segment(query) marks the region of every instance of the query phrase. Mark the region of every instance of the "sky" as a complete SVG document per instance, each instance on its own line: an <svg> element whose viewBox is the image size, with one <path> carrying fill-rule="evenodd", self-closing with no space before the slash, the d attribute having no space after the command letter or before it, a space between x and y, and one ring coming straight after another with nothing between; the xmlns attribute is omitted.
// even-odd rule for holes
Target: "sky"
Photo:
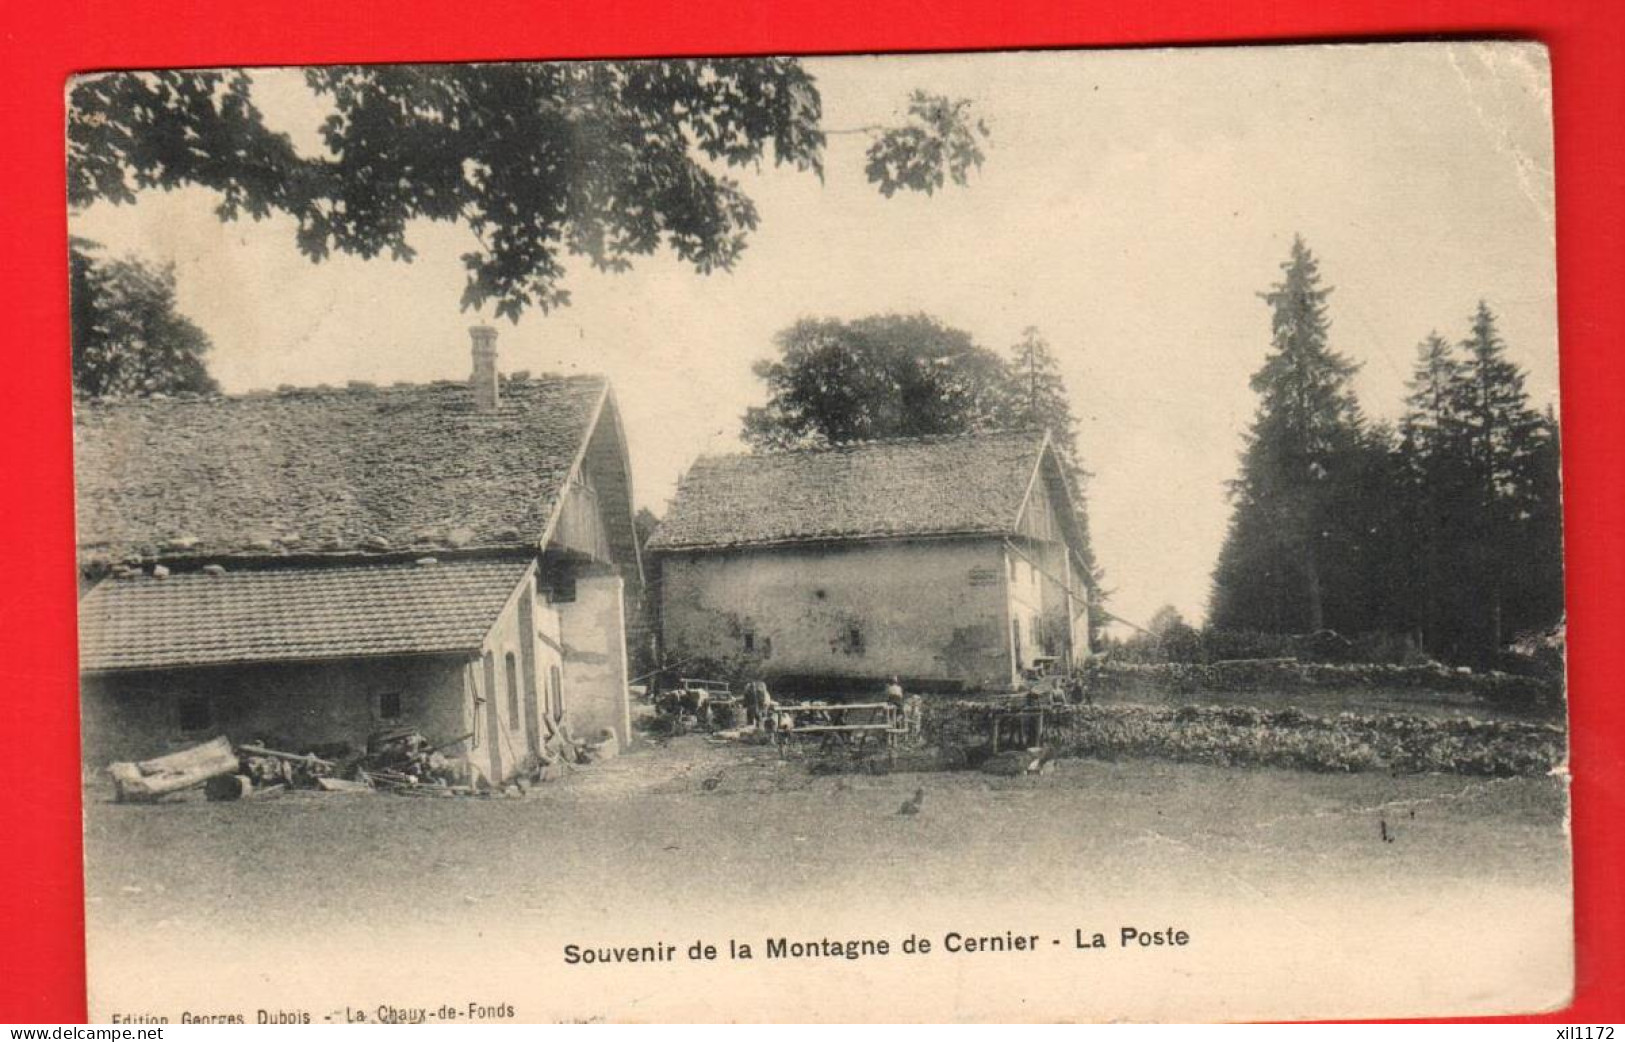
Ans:
<svg viewBox="0 0 1625 1042"><path fill-rule="evenodd" d="M641 259L628 274L596 273L580 258L569 262L570 307L497 324L502 370L606 373L623 408L637 502L661 513L682 473L700 453L739 451L740 416L766 395L750 364L772 353L772 335L801 318L927 312L1002 353L1033 325L1050 341L1072 397L1089 481L1086 505L1113 612L1140 623L1165 603L1200 621L1230 510L1224 494L1257 402L1247 383L1269 350L1269 311L1259 296L1277 279L1294 234L1304 235L1330 285L1331 345L1362 365L1355 386L1368 415L1396 418L1417 345L1431 330L1459 340L1479 299L1489 301L1537 407L1557 404L1557 338L1549 63L1538 44L1418 44L820 58L806 61L822 92L826 130L898 123L912 89L968 98L992 130L985 163L965 188L885 199L863 177L864 134L830 136L823 178L768 166L738 174L762 219L735 271L701 276L667 254ZM116 254L175 264L180 306L214 341L208 365L226 391L364 380L382 383L466 377L470 326L492 316L459 310L467 229L426 223L410 228L413 263L337 257L315 265L296 251L290 220L219 222L209 192L182 190L70 213L71 230ZM258 72L255 95L271 124L311 151L323 109L294 70Z"/></svg>

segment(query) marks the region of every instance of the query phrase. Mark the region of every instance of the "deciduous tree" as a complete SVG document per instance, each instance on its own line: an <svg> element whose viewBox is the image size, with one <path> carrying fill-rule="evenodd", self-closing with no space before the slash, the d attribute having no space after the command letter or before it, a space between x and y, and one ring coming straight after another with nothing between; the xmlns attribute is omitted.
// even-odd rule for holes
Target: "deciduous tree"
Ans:
<svg viewBox="0 0 1625 1042"><path fill-rule="evenodd" d="M760 214L731 171L771 163L822 175L822 101L813 77L798 60L786 58L713 59L410 66L332 66L307 69L304 81L327 107L318 155L302 154L287 135L270 129L254 101L253 74L243 71L175 70L97 74L74 81L68 112L68 189L72 205L131 202L141 190L196 185L218 192L221 219L287 214L296 220L298 248L317 261L335 252L409 260L415 253L407 234L412 221L460 222L472 231L478 245L465 254L464 307L493 304L499 317L568 304L564 259L573 254L604 270L618 270L664 246L703 274L733 266ZM932 191L950 181L962 184L981 159L987 130L964 102L916 92L901 125L852 128L871 137L867 174L882 192Z"/></svg>
<svg viewBox="0 0 1625 1042"><path fill-rule="evenodd" d="M75 391L92 396L140 396L161 393L213 393L219 388L207 371L204 358L213 345L200 328L177 310L175 277L172 267L154 268L133 258L108 260L94 256L97 245L77 238L70 243L72 368Z"/></svg>
<svg viewBox="0 0 1625 1042"><path fill-rule="evenodd" d="M851 322L828 319L803 319L776 336L777 357L756 362L753 372L767 383L770 398L764 406L750 408L744 418L744 439L755 448L795 448L885 438L966 433L1003 427L1008 390L1006 365L996 354L977 345L968 333L945 325L928 315L871 315Z"/></svg>

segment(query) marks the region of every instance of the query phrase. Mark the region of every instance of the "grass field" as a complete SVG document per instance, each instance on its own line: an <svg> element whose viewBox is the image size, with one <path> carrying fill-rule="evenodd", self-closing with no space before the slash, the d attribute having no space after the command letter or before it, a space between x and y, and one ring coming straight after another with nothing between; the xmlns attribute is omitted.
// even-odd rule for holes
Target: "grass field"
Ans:
<svg viewBox="0 0 1625 1042"><path fill-rule="evenodd" d="M492 945L526 965L553 967L561 937L625 937L636 929L695 929L706 924L767 930L788 920L826 931L906 917L930 927L953 919L1001 922L1020 915L1061 928L1079 916L1174 915L1212 924L1282 920L1267 932L1300 927L1335 931L1393 919L1370 944L1397 944L1414 929L1458 947L1475 943L1490 913L1498 930L1547 935L1568 904L1563 782L1553 778L1476 780L1447 776L1324 775L1147 762L1060 761L1052 774L1016 779L961 773L820 776L763 748L716 743L694 735L641 749L516 798L450 799L292 794L265 802L131 806L91 801L86 809L87 895L93 970L119 985L102 992L102 1007L185 991L185 982L139 974L135 965L229 965L251 953L348 950L425 954ZM548 1000L532 1016L578 1015ZM918 791L919 814L899 813Z"/></svg>

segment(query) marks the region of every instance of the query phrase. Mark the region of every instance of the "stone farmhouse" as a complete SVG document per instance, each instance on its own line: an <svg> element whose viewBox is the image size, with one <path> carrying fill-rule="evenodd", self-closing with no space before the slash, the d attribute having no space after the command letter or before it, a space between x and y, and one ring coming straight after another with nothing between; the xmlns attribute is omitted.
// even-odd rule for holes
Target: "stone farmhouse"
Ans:
<svg viewBox="0 0 1625 1042"><path fill-rule="evenodd" d="M494 329L475 326L470 382L291 390L246 395L78 402L75 417L84 749L87 765L150 757L220 734L297 751L340 742L359 748L378 730L414 726L498 782L520 770L562 720L579 736L611 730L623 744L629 736L624 599L641 589L626 446L614 396L602 377L498 376Z"/></svg>
<svg viewBox="0 0 1625 1042"><path fill-rule="evenodd" d="M689 663L731 663L791 689L869 688L893 675L920 690L1010 690L1040 658L1066 668L1088 654L1088 576L1081 562L1083 532L1062 467L1046 433L1009 432L851 444L816 450L704 457L684 476L669 512L646 548L658 579L660 655L673 672L693 671Z"/></svg>

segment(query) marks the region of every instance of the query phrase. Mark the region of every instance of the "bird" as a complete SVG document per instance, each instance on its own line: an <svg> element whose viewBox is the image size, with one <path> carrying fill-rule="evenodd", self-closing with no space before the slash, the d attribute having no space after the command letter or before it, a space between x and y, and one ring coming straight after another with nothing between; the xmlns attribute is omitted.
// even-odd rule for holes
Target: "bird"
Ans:
<svg viewBox="0 0 1625 1042"><path fill-rule="evenodd" d="M923 788L917 788L912 797L904 802L899 809L899 813L903 815L915 815L919 813L925 794Z"/></svg>

